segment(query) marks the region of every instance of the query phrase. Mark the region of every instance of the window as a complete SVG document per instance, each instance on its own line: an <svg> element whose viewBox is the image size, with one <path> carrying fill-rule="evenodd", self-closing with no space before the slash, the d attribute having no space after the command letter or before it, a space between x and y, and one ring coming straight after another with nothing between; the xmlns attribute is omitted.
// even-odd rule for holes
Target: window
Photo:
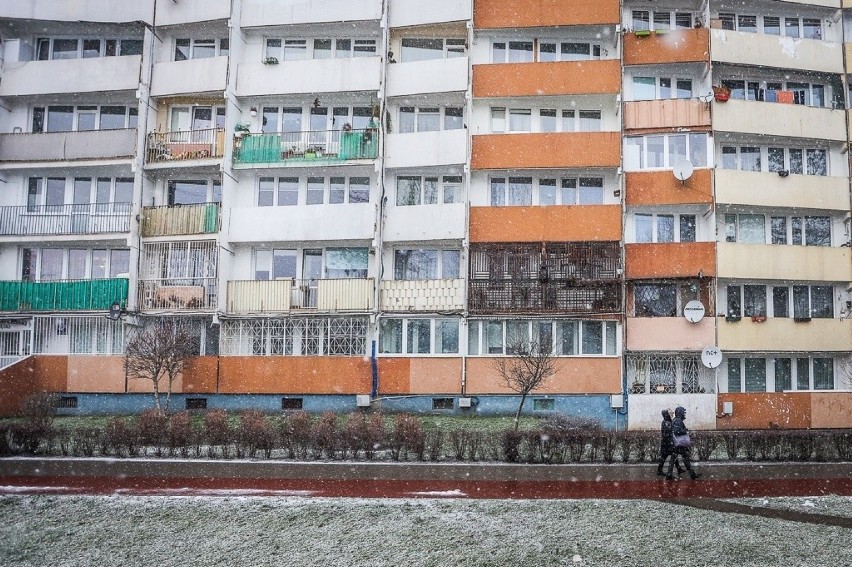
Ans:
<svg viewBox="0 0 852 567"><path fill-rule="evenodd" d="M368 248L352 248L328 248L325 252L325 276L329 279L344 279L357 278L362 279L367 277L368 269Z"/></svg>
<svg viewBox="0 0 852 567"><path fill-rule="evenodd" d="M310 59L365 57L375 56L377 43L375 39L331 38L317 38L310 41L310 51L308 39L299 38L285 39L281 38L266 38L265 58L274 58L278 60L291 61Z"/></svg>
<svg viewBox="0 0 852 567"><path fill-rule="evenodd" d="M214 57L218 55L227 55L229 51L229 46L228 39L175 39L175 46L174 61L182 61L192 59L198 59Z"/></svg>
<svg viewBox="0 0 852 567"><path fill-rule="evenodd" d="M415 38L402 38L401 45L400 62L408 62L460 57L464 56L466 49L466 43L465 39L459 38L445 39Z"/></svg>
<svg viewBox="0 0 852 567"><path fill-rule="evenodd" d="M460 272L460 250L401 249L394 252L394 280L423 280L446 279L458 279Z"/></svg>
<svg viewBox="0 0 852 567"><path fill-rule="evenodd" d="M295 279L297 273L296 269L297 255L297 250L274 249L272 250L255 250L255 275L254 279L261 281L283 279Z"/></svg>
<svg viewBox="0 0 852 567"><path fill-rule="evenodd" d="M118 212L127 214L128 210L124 207L115 206L130 203L132 199L134 178L116 178L102 177L94 179L87 178L74 178L71 187L69 204L80 205L97 204L96 211L100 213ZM66 185L68 181L64 178L28 178L27 207L27 212L38 212L40 207L62 206L66 204Z"/></svg>
<svg viewBox="0 0 852 567"><path fill-rule="evenodd" d="M533 410L538 411L553 411L555 408L555 399L535 398L533 400Z"/></svg>
<svg viewBox="0 0 852 567"><path fill-rule="evenodd" d="M773 147L766 148L754 146L722 146L722 168L729 169L737 169L747 171L760 171L779 172L784 171L788 173L824 176L828 175L827 151L823 149L816 149ZM807 168L804 167L803 156L807 156ZM762 167L765 162L766 168Z"/></svg>
<svg viewBox="0 0 852 567"><path fill-rule="evenodd" d="M482 321L470 320L468 327L468 355L512 355L512 347L518 345L518 339L535 342L542 348L549 348L557 356L613 356L618 354L617 323L613 321L542 321L512 320L504 321L496 320Z"/></svg>
<svg viewBox="0 0 852 567"><path fill-rule="evenodd" d="M124 56L133 55L141 55L143 40L135 39L127 39L81 38L66 38L37 38L35 60L52 60L86 58L91 58L120 55Z"/></svg>
<svg viewBox="0 0 852 567"><path fill-rule="evenodd" d="M696 215L682 214L684 215L668 214L636 213L634 217L634 241L638 243L665 242L695 242L696 234Z"/></svg>
<svg viewBox="0 0 852 567"><path fill-rule="evenodd" d="M448 107L444 108L434 107L400 107L399 114L399 133L423 132L445 130L463 129L463 107Z"/></svg>
<svg viewBox="0 0 852 567"><path fill-rule="evenodd" d="M832 318L834 315L833 286L820 286L792 285L793 309L793 317L798 320L808 320L811 318Z"/></svg>
<svg viewBox="0 0 852 567"><path fill-rule="evenodd" d="M635 317L673 317L677 316L677 288L675 284L642 284L636 283L634 287Z"/></svg>
<svg viewBox="0 0 852 567"><path fill-rule="evenodd" d="M765 225L765 219L764 215L756 214L725 214L725 227L726 242L733 242L757 244L766 244Z"/></svg>
<svg viewBox="0 0 852 567"><path fill-rule="evenodd" d="M300 397L298 398L282 397L281 402L281 410L303 410L303 398Z"/></svg>
<svg viewBox="0 0 852 567"><path fill-rule="evenodd" d="M604 204L604 181L602 177L556 178L524 177L494 177L490 179L490 206L571 205Z"/></svg>
<svg viewBox="0 0 852 567"><path fill-rule="evenodd" d="M132 128L136 127L138 115L138 108L125 106L69 105L61 105L59 106L38 107L33 108L33 132L45 132L82 131Z"/></svg>
<svg viewBox="0 0 852 567"><path fill-rule="evenodd" d="M788 358L775 359L774 369L775 389L776 392L780 392L792 389L792 361Z"/></svg>
<svg viewBox="0 0 852 567"><path fill-rule="evenodd" d="M692 78L641 76L634 76L632 82L633 88L632 99L637 101L642 100L669 99L688 99L693 97Z"/></svg>
<svg viewBox="0 0 852 567"><path fill-rule="evenodd" d="M431 319L427 318L418 319L383 319L380 323L380 353L387 354L427 355L434 354L448 354L457 355L459 351L459 320L448 318Z"/></svg>
<svg viewBox="0 0 852 567"><path fill-rule="evenodd" d="M25 281L52 281L72 279L100 279L120 277L126 277L129 271L129 249L119 248L109 249L24 248L22 252L21 279Z"/></svg>
<svg viewBox="0 0 852 567"><path fill-rule="evenodd" d="M708 163L708 154L707 133L691 133L689 134L667 134L649 135L638 137L625 137L625 168L630 171L671 168L680 160L686 158L690 160L695 167L706 167Z"/></svg>
<svg viewBox="0 0 852 567"><path fill-rule="evenodd" d="M185 409L190 410L196 410L207 409L207 398L203 398L187 397L185 400Z"/></svg>
<svg viewBox="0 0 852 567"><path fill-rule="evenodd" d="M649 30L688 29L693 27L693 17L691 13L665 10L632 10L632 28L634 31ZM672 27L672 21L674 21L674 25Z"/></svg>
<svg viewBox="0 0 852 567"><path fill-rule="evenodd" d="M454 398L432 398L432 410L454 410Z"/></svg>
<svg viewBox="0 0 852 567"><path fill-rule="evenodd" d="M460 201L461 176L445 176L441 177L435 176L397 176L397 191L396 204L400 206L431 205L442 203L455 203Z"/></svg>
<svg viewBox="0 0 852 567"><path fill-rule="evenodd" d="M559 42L544 40L539 40L539 62L567 61L580 61L585 60L600 59L601 55L601 45L587 42Z"/></svg>
<svg viewBox="0 0 852 567"><path fill-rule="evenodd" d="M792 102L795 104L818 107L826 107L826 86L821 83L813 83L802 81L770 80L756 79L722 79L721 83L730 90L731 99L772 102L780 102L779 93L783 91L788 92L792 95Z"/></svg>
<svg viewBox="0 0 852 567"><path fill-rule="evenodd" d="M289 317L285 318L231 320L221 322L222 354L229 355L245 355L266 356L275 355L298 356L302 355L365 356L367 349L366 339L369 320L363 317Z"/></svg>
<svg viewBox="0 0 852 567"><path fill-rule="evenodd" d="M370 177L309 177L302 181L302 177L261 177L258 182L258 189L257 206L293 206L299 204L299 195L304 184L305 190L305 204L312 205L316 204L368 203L370 194Z"/></svg>
<svg viewBox="0 0 852 567"><path fill-rule="evenodd" d="M769 235L771 243L783 245L831 246L831 217L818 216L808 217L798 217L772 216L769 220ZM742 242L762 244L766 243L765 236L765 215L725 214L726 242Z"/></svg>

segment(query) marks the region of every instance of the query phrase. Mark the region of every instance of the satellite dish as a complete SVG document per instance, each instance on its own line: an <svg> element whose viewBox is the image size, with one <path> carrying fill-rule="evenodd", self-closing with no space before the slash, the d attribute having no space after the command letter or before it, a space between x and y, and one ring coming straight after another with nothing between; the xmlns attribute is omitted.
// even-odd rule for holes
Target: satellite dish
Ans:
<svg viewBox="0 0 852 567"><path fill-rule="evenodd" d="M715 346L708 346L703 349L701 356L702 363L706 368L714 369L720 366L722 361L723 356L721 350Z"/></svg>
<svg viewBox="0 0 852 567"><path fill-rule="evenodd" d="M694 167L691 161L687 159L681 159L674 164L673 171L674 176L683 183L684 182L691 177L694 171Z"/></svg>
<svg viewBox="0 0 852 567"><path fill-rule="evenodd" d="M690 300L684 308L684 316L690 323L697 323L701 321L705 314L705 308L699 300Z"/></svg>

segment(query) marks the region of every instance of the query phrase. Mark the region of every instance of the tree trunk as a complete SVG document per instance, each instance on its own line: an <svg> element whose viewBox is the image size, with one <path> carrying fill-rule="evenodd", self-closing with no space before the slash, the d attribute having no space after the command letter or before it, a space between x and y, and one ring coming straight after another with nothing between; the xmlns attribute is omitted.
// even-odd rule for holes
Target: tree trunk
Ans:
<svg viewBox="0 0 852 567"><path fill-rule="evenodd" d="M517 410L514 419L514 429L516 432L519 428L519 420L522 410L527 394L523 393Z"/></svg>
<svg viewBox="0 0 852 567"><path fill-rule="evenodd" d="M159 397L159 391L158 380L154 378L153 383L153 395L155 403L155 406L158 411L161 411L161 407Z"/></svg>

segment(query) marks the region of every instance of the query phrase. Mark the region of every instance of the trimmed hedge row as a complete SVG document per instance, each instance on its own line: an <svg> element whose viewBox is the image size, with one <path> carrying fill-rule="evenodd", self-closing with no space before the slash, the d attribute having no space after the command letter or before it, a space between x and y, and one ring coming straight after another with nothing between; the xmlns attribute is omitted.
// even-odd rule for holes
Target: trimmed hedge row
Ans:
<svg viewBox="0 0 852 567"><path fill-rule="evenodd" d="M491 461L517 463L654 462L659 458L659 433L650 431L614 431L601 429L594 421L559 416L542 420L537 428L519 430L507 429L494 433L467 428L442 429L424 425L418 416L353 413L342 417L329 412L316 417L302 411L270 416L251 409L234 417L222 410L207 411L201 419L192 419L187 411L168 415L151 409L137 417L115 417L105 427L55 428L49 420L29 419L20 423L0 424L0 455L33 454L52 456L168 457L251 458L315 460L456 461ZM852 430L823 430L693 431L693 457L698 460L798 461L852 461Z"/></svg>

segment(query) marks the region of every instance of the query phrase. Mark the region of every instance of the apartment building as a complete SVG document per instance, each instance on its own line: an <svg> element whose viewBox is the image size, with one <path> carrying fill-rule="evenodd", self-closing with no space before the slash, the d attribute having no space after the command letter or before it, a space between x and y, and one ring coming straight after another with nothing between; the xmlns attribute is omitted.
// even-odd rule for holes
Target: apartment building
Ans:
<svg viewBox="0 0 852 567"><path fill-rule="evenodd" d="M562 414L594 418L607 427L656 427L660 408L683 404L699 428L849 427L852 404L852 291L845 25L852 21L839 1L781 2L689 2L490 0L414 2L394 0L148 0L125 6L94 0L61 7L41 0L0 9L2 72L0 76L0 385L7 414L29 391L59 391L68 413L137 411L151 402L144 383L126 377L122 353L127 335L156 318L178 318L192 327L198 351L176 386L176 403L187 408L353 410L359 407L469 415L510 414L520 399L501 380L495 362L530 344L552 351L558 371L523 407L528 415Z"/></svg>

